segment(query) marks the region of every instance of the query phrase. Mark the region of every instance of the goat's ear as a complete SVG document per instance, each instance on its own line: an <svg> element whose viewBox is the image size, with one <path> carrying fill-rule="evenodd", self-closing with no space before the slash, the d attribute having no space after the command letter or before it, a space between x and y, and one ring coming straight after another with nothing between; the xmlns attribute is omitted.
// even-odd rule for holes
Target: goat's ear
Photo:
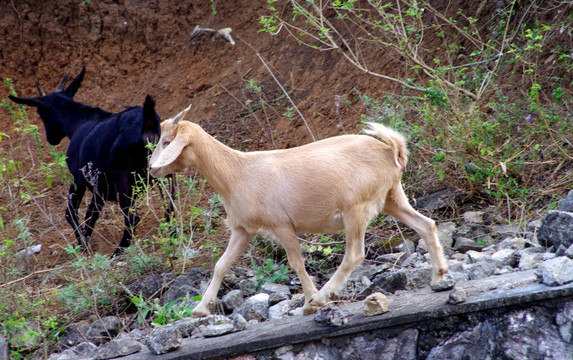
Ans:
<svg viewBox="0 0 573 360"><path fill-rule="evenodd" d="M38 98L24 97L17 97L12 95L8 95L9 99L15 102L15 103L22 104L35 107L39 107L44 106L44 104L42 100Z"/></svg>
<svg viewBox="0 0 573 360"><path fill-rule="evenodd" d="M84 65L81 72L78 75L64 91L69 97L73 98L74 94L75 95L79 88L84 77L86 69L86 66Z"/></svg>
<svg viewBox="0 0 573 360"><path fill-rule="evenodd" d="M143 110L143 115L142 134L144 138L147 142L151 142L155 143L160 135L160 121L155 111L155 103L151 96L147 95L144 103Z"/></svg>
<svg viewBox="0 0 573 360"><path fill-rule="evenodd" d="M158 156L150 165L153 168L159 168L167 166L174 162L179 156L188 143L184 137L178 136L166 147L160 152Z"/></svg>

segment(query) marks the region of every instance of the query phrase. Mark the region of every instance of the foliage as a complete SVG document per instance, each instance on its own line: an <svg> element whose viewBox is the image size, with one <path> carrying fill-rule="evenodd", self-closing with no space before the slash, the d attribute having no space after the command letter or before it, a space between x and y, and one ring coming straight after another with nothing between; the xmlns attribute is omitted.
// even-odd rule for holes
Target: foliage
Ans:
<svg viewBox="0 0 573 360"><path fill-rule="evenodd" d="M253 270L257 279L257 283L259 288L264 284L268 282L273 283L283 283L289 279L288 274L288 270L285 264L276 264L273 260L269 258L264 258L261 266L254 264L253 266Z"/></svg>
<svg viewBox="0 0 573 360"><path fill-rule="evenodd" d="M377 99L356 89L347 95L362 103L367 110L361 121L384 122L407 134L414 151L406 177L411 191L421 193L449 186L459 188L469 194L507 208L508 219L517 218L524 211L531 211L551 202L553 195L572 189L573 145L567 129L572 127L573 114L569 104L573 97L570 74L573 67L570 54L563 45L573 29L572 5L568 2L551 1L542 7L533 2L481 3L467 9L449 9L428 1L395 0L386 2L347 0L320 1L280 1L268 1L269 14L261 18L261 30L275 36L284 30L300 44L324 51L335 51L352 65L369 74L399 85L394 92ZM399 60L391 67L379 61L380 55Z"/></svg>
<svg viewBox="0 0 573 360"><path fill-rule="evenodd" d="M189 297L179 298L161 306L158 299L156 299L150 302L140 296L132 296L131 299L132 303L138 308L137 321L139 324L143 324L149 316L151 317L153 325L162 326L176 321L183 318L190 317L195 306L189 304ZM191 299L192 301L201 301L201 296L196 296Z"/></svg>

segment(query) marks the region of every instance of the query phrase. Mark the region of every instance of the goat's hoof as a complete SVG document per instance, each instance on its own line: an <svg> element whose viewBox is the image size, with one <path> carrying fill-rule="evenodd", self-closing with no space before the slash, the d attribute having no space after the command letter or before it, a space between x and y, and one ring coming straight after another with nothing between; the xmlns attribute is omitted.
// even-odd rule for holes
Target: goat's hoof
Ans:
<svg viewBox="0 0 573 360"><path fill-rule="evenodd" d="M321 308L314 306L312 306L308 304L305 304L302 308L302 312L304 316L310 315L315 313Z"/></svg>
<svg viewBox="0 0 573 360"><path fill-rule="evenodd" d="M205 317L209 315L210 315L210 311L205 307L200 304L191 312L191 316L194 318L198 318Z"/></svg>
<svg viewBox="0 0 573 360"><path fill-rule="evenodd" d="M309 306L320 308L326 304L329 300L330 299L326 296L322 295L320 291L311 297L309 301Z"/></svg>

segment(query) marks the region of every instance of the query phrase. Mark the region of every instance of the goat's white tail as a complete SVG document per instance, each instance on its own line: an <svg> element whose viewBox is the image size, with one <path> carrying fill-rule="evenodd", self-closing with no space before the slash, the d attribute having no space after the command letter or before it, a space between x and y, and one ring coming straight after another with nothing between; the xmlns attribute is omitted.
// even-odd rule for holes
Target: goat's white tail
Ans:
<svg viewBox="0 0 573 360"><path fill-rule="evenodd" d="M404 136L398 132L379 123L370 122L366 123L367 127L362 130L366 134L375 136L392 148L395 156L395 164L403 171L405 171L409 153L406 144L406 140Z"/></svg>

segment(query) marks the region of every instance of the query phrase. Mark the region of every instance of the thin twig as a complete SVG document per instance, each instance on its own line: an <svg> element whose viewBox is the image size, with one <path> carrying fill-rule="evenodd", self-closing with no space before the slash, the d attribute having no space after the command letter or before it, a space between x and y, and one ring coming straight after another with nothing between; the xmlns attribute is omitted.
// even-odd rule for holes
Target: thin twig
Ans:
<svg viewBox="0 0 573 360"><path fill-rule="evenodd" d="M296 105L286 90L278 80L261 55L255 48L241 38L239 36L239 39L252 49L256 54L260 60L271 76L283 92L293 107L295 109L305 125L313 141L316 141L316 139L312 132L308 123L305 118Z"/></svg>
<svg viewBox="0 0 573 360"><path fill-rule="evenodd" d="M23 281L35 275L36 275L52 271L56 269L57 268L51 268L49 269L45 269L36 271L21 278L8 282L4 284L0 285L0 288L6 287L12 284Z"/></svg>

